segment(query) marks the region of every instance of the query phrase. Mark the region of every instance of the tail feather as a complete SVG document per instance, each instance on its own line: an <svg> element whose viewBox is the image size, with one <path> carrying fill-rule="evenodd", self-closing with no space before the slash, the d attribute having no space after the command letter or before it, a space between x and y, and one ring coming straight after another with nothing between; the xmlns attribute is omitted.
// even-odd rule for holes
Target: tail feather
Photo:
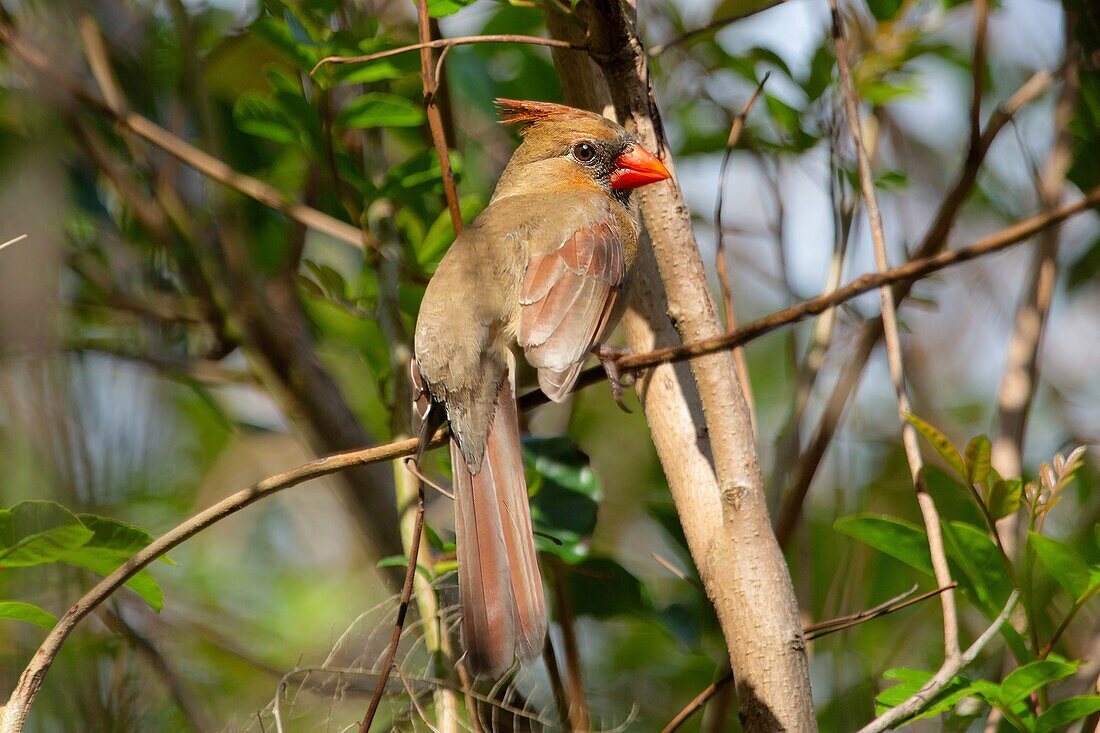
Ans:
<svg viewBox="0 0 1100 733"><path fill-rule="evenodd" d="M451 442L456 510L456 526L463 635L469 665L477 675L498 676L511 666L516 656L525 661L538 656L544 642L547 626L546 606L533 540L531 520L523 469L515 402L509 381L505 378L500 390L482 467L478 474L471 474L456 443Z"/></svg>

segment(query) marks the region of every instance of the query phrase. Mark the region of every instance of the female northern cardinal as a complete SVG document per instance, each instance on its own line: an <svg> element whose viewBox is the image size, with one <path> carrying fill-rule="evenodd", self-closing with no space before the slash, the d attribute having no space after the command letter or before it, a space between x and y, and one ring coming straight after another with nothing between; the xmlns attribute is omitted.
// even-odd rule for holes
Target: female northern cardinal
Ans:
<svg viewBox="0 0 1100 733"><path fill-rule="evenodd" d="M499 676L515 659L532 660L542 649L548 624L543 589L534 546L514 394L514 343L523 348L528 362L538 370L538 383L550 398L559 402L569 393L589 352L599 352L601 341L609 331L637 249L638 224L629 206L630 189L669 178L667 168L620 126L596 114L556 104L499 99L502 121L524 124L523 141L504 170L489 205L453 243L428 285L418 315L412 373L418 396L417 412L423 421L422 448L446 415L450 425L463 638L469 665L476 674Z"/></svg>

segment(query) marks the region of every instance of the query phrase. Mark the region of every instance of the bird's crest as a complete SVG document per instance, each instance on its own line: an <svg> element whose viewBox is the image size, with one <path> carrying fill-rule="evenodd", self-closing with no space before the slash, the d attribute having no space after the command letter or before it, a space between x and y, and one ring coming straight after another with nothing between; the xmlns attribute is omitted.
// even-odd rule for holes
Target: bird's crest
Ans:
<svg viewBox="0 0 1100 733"><path fill-rule="evenodd" d="M594 113L555 103L536 101L526 101L497 98L495 103L500 113L501 122L509 124L516 123L528 125L551 121L555 122L573 119L603 119Z"/></svg>

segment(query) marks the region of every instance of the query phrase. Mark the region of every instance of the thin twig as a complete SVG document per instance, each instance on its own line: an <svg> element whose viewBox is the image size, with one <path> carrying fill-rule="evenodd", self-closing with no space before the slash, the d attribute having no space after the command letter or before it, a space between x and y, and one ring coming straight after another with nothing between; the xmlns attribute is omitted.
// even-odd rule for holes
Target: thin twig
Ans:
<svg viewBox="0 0 1100 733"><path fill-rule="evenodd" d="M697 579L693 578L684 571L679 568L670 561L656 552L650 553L651 558L675 576L680 579L693 585L700 590L705 590L702 585Z"/></svg>
<svg viewBox="0 0 1100 733"><path fill-rule="evenodd" d="M989 0L975 0L974 6L975 22L975 39L972 60L972 99L970 109L970 145L972 149L981 143L981 104L983 95L985 62L985 45L987 33L989 6Z"/></svg>
<svg viewBox="0 0 1100 733"><path fill-rule="evenodd" d="M16 237L5 242L0 245L0 250L4 249L11 245L18 243L28 238L29 235L24 234Z"/></svg>
<svg viewBox="0 0 1100 733"><path fill-rule="evenodd" d="M573 50L587 50L587 44L579 44L553 39L534 36L510 34L491 34L487 35L468 36L429 40L422 40L418 43L360 56L331 56L321 59L310 72L310 76L314 76L323 65L332 64L365 63L417 50L447 48L460 45L514 43L543 46Z"/></svg>
<svg viewBox="0 0 1100 733"><path fill-rule="evenodd" d="M649 57L657 57L672 47L684 44L703 36L717 31L731 24L786 2L788 0L770 0L769 2L745 12L739 13L714 20L696 29L682 33L664 44L658 44L651 47L648 53Z"/></svg>
<svg viewBox="0 0 1100 733"><path fill-rule="evenodd" d="M331 454L261 480L193 516L157 539L101 581L71 606L43 642L23 673L0 717L0 732L17 733L60 647L79 621L125 584L132 576L186 540L221 520L266 497L309 480L350 468L401 458L415 454L418 438L409 438L379 446ZM634 371L658 364L685 360L750 341L784 325L794 323L881 285L915 279L949 266L1004 249L1078 213L1100 204L1100 186L1069 205L1030 218L970 246L921 260L916 260L883 273L867 274L837 291L777 312L722 336L722 345L710 339L687 344L679 350L662 349L619 359L620 369ZM530 409L547 401L539 390L522 397L519 402L522 409ZM443 445L447 433L440 430L433 438L431 446ZM597 367L586 385L603 379L603 371Z"/></svg>
<svg viewBox="0 0 1100 733"><path fill-rule="evenodd" d="M575 628L575 617L573 612L569 589L565 581L563 564L555 558L549 565L551 582L556 604L556 613L562 633L563 650L569 703L568 708L568 724L571 730L577 733L587 733L590 729L590 716L584 688L580 655Z"/></svg>
<svg viewBox="0 0 1100 733"><path fill-rule="evenodd" d="M920 259L916 259L882 272L866 273L838 289L776 312L713 338L704 339L679 346L660 349L642 354L628 355L616 360L621 371L637 371L665 363L680 361L722 351L747 342L781 327L820 313L866 292L889 284L910 282L950 266L1002 250L1020 242L1074 215L1100 205L1100 185L1076 201L1053 210L1035 215L968 246ZM597 368L591 372L597 379L602 372ZM589 375L587 369L581 379Z"/></svg>
<svg viewBox="0 0 1100 733"><path fill-rule="evenodd" d="M662 729L661 733L673 733L696 712L704 706L714 695L733 681L733 671L728 671L721 677L709 685L694 698Z"/></svg>
<svg viewBox="0 0 1100 733"><path fill-rule="evenodd" d="M410 540L408 564L402 589L397 617L388 649L381 669L380 675L366 713L360 727L360 733L368 733L375 717L395 660L405 620L411 601L424 522L424 494L423 485L418 482L418 488L415 520Z"/></svg>
<svg viewBox="0 0 1100 733"><path fill-rule="evenodd" d="M760 95L771 74L767 72L732 123L724 155L720 168L715 208L716 244L715 263L721 290L725 317L725 330L735 329L737 321L725 252L725 231L722 220L725 180L734 149L739 140L748 116ZM736 347L732 352L740 383L753 420L753 429L756 433L756 419L755 402L749 378L747 361L742 347Z"/></svg>
<svg viewBox="0 0 1100 733"><path fill-rule="evenodd" d="M977 147L970 146L963 166L954 183L942 201L925 235L916 249L913 260L931 257L943 249L958 213L973 187L986 153L1001 130L1021 108L1039 96L1051 84L1052 76L1048 71L1038 71L991 114ZM844 367L834 387L818 425L801 458L796 482L785 502L793 518L791 532L801 515L797 508L803 502L847 404L860 380L862 373L882 334L880 321L876 319L866 324L862 331L855 351ZM908 281L900 281L895 288L896 305L908 295Z"/></svg>
<svg viewBox="0 0 1100 733"><path fill-rule="evenodd" d="M835 632L840 631L926 600L947 590L947 588L938 588L904 601L918 589L915 584L911 589L872 608L851 615L825 621L805 627L804 632L807 642ZM715 695L733 680L732 672L727 671L723 676L709 685L694 698L662 729L662 733L671 733L676 730Z"/></svg>
<svg viewBox="0 0 1100 733"><path fill-rule="evenodd" d="M420 40L421 73L427 120L432 139L439 158L441 174L446 200L455 234L461 233L463 225L458 196L450 163L448 146L444 127L437 101L438 80L434 72L433 65L430 16L428 10L427 0L418 0L418 29Z"/></svg>
<svg viewBox="0 0 1100 733"><path fill-rule="evenodd" d="M80 101L107 117L118 126L133 133L208 177L279 212L305 226L357 247L364 247L362 232L356 227L306 205L292 201L275 187L233 169L221 160L199 149L140 115L134 113L115 111L108 103L71 77L63 74L43 53L28 43L10 26L0 23L0 41L38 72L60 83Z"/></svg>
<svg viewBox="0 0 1100 733"><path fill-rule="evenodd" d="M1019 596L1019 591L1013 590L997 619L977 638L973 644L952 661L946 660L936 674L919 690L912 696L863 727L858 733L879 733L892 728L898 723L919 712L924 706L950 683L957 673L974 661L983 648L997 635L1014 608Z"/></svg>
<svg viewBox="0 0 1100 733"><path fill-rule="evenodd" d="M807 640L814 640L833 633L850 628L876 618L893 613L941 594L957 586L954 582L950 586L936 588L912 598L908 598L917 590L916 584L909 590L872 608L864 610L848 616L839 617L807 626L804 630Z"/></svg>
<svg viewBox="0 0 1100 733"><path fill-rule="evenodd" d="M924 468L915 428L904 417L912 412L906 389L903 360L893 289L884 285L880 290L882 319L891 378L897 397L897 408L902 429L903 444L926 530L933 569L938 585L942 587L953 586L943 539L938 510L924 483ZM842 30L838 0L830 0L833 39L835 44L840 83L846 107L849 128L854 144L861 187L870 226L877 270L882 273L889 269L882 218L879 208L873 175L864 142L860 117L860 103L852 80L847 58L847 49ZM953 591L949 589L940 595L943 617L945 663L951 662L959 655L957 611Z"/></svg>

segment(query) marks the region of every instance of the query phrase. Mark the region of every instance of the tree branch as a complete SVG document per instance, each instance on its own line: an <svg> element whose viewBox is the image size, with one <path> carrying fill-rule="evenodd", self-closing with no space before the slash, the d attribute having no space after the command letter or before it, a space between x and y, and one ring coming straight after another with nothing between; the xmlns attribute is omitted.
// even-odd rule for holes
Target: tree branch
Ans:
<svg viewBox="0 0 1100 733"><path fill-rule="evenodd" d="M441 174L446 200L455 234L461 233L463 224L459 202L449 157L449 151L444 127L437 99L438 78L433 69L431 42L431 24L426 0L418 0L418 29L421 41L420 45L421 72L427 119L432 139L440 161Z"/></svg>
<svg viewBox="0 0 1100 733"><path fill-rule="evenodd" d="M1019 594L1018 590L1013 590L1009 597L1005 606L993 624L984 631L973 644L952 661L946 660L934 676L913 696L891 709L858 731L858 733L879 733L892 728L898 723L914 715L951 682L957 673L973 662L985 646L997 635L1016 605Z"/></svg>
<svg viewBox="0 0 1100 733"><path fill-rule="evenodd" d="M447 49L458 45L515 43L573 50L587 50L587 43L573 43L556 39L534 36L510 34L487 34L489 35L467 36L431 40L422 38L421 42L370 54L358 56L331 56L321 59L310 72L310 76L314 76L324 65L333 64L366 63L416 50Z"/></svg>
<svg viewBox="0 0 1100 733"><path fill-rule="evenodd" d="M1005 124L1012 119L1018 110L1041 94L1051 82L1051 73L1041 70L1033 75L991 115L977 147L971 146L962 169L937 211L933 221L914 254L914 259L931 257L943 249L957 214L975 182L977 173L991 144ZM827 406L809 443L801 458L796 482L785 500L782 515L789 515L792 519L788 532L792 532L800 516L798 509L805 497L851 395L859 383L862 373L882 334L881 321L877 319L864 325L855 350L845 365L827 402ZM905 281L900 281L895 288L895 302L898 306L908 294L909 288Z"/></svg>
<svg viewBox="0 0 1100 733"><path fill-rule="evenodd" d="M117 112L106 102L74 79L63 74L43 54L20 37L12 26L0 23L0 41L36 71L61 84L82 103L110 119L116 124L166 152L206 176L281 213L289 218L317 231L360 248L364 247L362 232L356 227L313 208L291 200L275 187L235 170L217 158L195 147L140 115L129 112Z"/></svg>
<svg viewBox="0 0 1100 733"><path fill-rule="evenodd" d="M417 446L417 437L365 449L335 453L265 479L232 495L188 519L156 540L91 589L68 610L44 641L25 670L7 705L0 712L0 733L18 733L45 674L62 644L79 621L125 584L131 577L161 556L213 524L270 495L313 479L347 469L400 458L414 454ZM1017 243L1053 224L1100 203L1099 187L1073 203L1031 218L969 247L903 265L886 272L863 276L845 288L752 322L723 337L728 343L726 348L748 342L785 324L793 323L883 284L915 278ZM619 364L632 360L642 366L620 368L630 371L692 358L695 350L716 350L713 340L684 345L672 356L667 349L623 357ZM536 389L519 399L520 408L527 410L545 403L548 399ZM443 445L446 433L441 431L433 437L432 447ZM584 374L603 375L602 370L597 368ZM651 386L646 398L652 400L655 387Z"/></svg>
<svg viewBox="0 0 1100 733"><path fill-rule="evenodd" d="M953 584L945 550L938 510L925 484L923 461L915 428L906 418L912 411L907 392L893 289L885 285L880 288L881 314L891 377L897 397L897 408L902 429L903 444L926 530L933 569L938 585L950 588ZM846 44L842 31L838 0L830 0L833 39L835 44L840 82L847 112L849 129L854 142L860 183L869 220L877 270L882 273L889 268L882 218L878 203L873 174L864 142L860 117L860 104L848 65ZM945 660L952 661L959 655L957 611L953 591L949 589L941 595L944 633Z"/></svg>

